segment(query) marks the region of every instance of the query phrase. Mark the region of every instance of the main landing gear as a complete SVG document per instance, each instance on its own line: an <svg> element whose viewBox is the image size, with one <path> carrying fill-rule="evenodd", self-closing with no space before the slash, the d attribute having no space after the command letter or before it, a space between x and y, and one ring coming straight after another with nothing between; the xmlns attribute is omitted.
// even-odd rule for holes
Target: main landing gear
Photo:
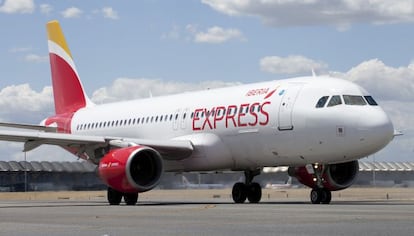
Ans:
<svg viewBox="0 0 414 236"><path fill-rule="evenodd" d="M138 197L138 193L123 193L116 190L112 188L108 187L107 194L107 198L110 205L120 205L123 197L124 199L125 204L126 202L126 205L134 205L137 203Z"/></svg>
<svg viewBox="0 0 414 236"><path fill-rule="evenodd" d="M246 171L244 172L245 178L245 183L239 182L235 183L232 190L232 197L235 203L244 203L247 198L250 203L257 203L261 200L262 194L262 190L261 185L257 183L252 181L254 177L260 174L260 169L252 171Z"/></svg>

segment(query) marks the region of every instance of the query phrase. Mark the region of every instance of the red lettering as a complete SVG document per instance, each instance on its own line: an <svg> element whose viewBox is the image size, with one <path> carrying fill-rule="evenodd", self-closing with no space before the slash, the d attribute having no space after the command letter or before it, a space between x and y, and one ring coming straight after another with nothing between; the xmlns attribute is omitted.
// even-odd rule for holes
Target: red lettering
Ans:
<svg viewBox="0 0 414 236"><path fill-rule="evenodd" d="M225 125L227 129L229 126L229 120L231 120L233 124L234 127L238 127L237 126L234 116L235 118L235 115L237 114L233 113L233 109L236 110L237 108L237 106L233 105L229 105L227 109L226 118L226 123Z"/></svg>
<svg viewBox="0 0 414 236"><path fill-rule="evenodd" d="M260 105L257 101L256 103L254 103L250 106L249 113L254 117L254 121L253 122L249 122L248 124L249 126L253 126L257 125L258 121L258 115L257 115L255 110L257 106L258 107Z"/></svg>
<svg viewBox="0 0 414 236"><path fill-rule="evenodd" d="M211 113L206 110L208 109L204 109L205 113L205 119L203 125L201 129L204 130L205 128L205 126L207 123L211 130L212 128L213 130L212 124L211 124L209 119L211 114L209 114Z"/></svg>
<svg viewBox="0 0 414 236"><path fill-rule="evenodd" d="M217 107L215 112L214 119L214 129L218 128L217 127L217 122L223 120L223 119L225 115L225 109L226 111L225 107L221 106L219 107ZM222 116L221 114L222 112Z"/></svg>
<svg viewBox="0 0 414 236"><path fill-rule="evenodd" d="M272 103L270 101L266 101L262 103L257 102L250 104L247 103L241 104L239 108L235 105L213 107L210 111L206 108L200 108L195 110L192 121L192 127L194 131L209 129L212 130L217 128L220 122L226 121L224 124L226 128L235 127L241 127L254 126L258 125L264 126L268 124L270 120L270 116L268 111L266 107ZM246 121L250 120L250 122Z"/></svg>
<svg viewBox="0 0 414 236"><path fill-rule="evenodd" d="M246 113L244 112L245 108L246 108L250 105L248 104L241 104L240 107L238 118L238 127L243 127L247 126L247 123L242 123L241 119L246 116Z"/></svg>
<svg viewBox="0 0 414 236"><path fill-rule="evenodd" d="M196 121L200 120L199 116L198 118L198 113L203 111L203 109L196 109L194 112L192 125L192 129L195 130L201 130L201 128L200 127L196 127Z"/></svg>
<svg viewBox="0 0 414 236"><path fill-rule="evenodd" d="M268 112L265 111L265 106L271 104L271 102L267 101L263 103L260 110L261 114L263 114L265 118L265 120L261 122L258 123L263 126L268 124L269 120L269 116Z"/></svg>

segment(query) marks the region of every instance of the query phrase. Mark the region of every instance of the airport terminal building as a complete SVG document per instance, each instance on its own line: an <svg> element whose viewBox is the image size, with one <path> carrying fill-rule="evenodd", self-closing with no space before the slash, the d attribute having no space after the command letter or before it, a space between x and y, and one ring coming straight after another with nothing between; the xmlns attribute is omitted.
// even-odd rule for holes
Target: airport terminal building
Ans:
<svg viewBox="0 0 414 236"><path fill-rule="evenodd" d="M10 162L0 161L0 191L22 191L77 190L102 190L107 188L96 174L96 166L88 162L44 162L8 161ZM359 162L359 174L353 186L371 186L390 187L394 186L403 187L414 187L414 162ZM188 187L183 183L183 179L191 183L191 186L214 184L220 184L220 186L231 188L234 183L243 179L243 173L239 172L220 172L218 173L165 173L162 178L159 187L164 189L183 188ZM288 167L268 167L263 169L262 174L255 178L264 188L267 184L283 184L288 178L287 171ZM293 178L293 184L303 186Z"/></svg>

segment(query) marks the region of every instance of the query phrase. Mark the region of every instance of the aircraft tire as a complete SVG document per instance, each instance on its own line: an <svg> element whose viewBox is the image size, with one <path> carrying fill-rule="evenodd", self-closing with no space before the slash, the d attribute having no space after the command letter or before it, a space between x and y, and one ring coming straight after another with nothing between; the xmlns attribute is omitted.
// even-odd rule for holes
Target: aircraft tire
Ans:
<svg viewBox="0 0 414 236"><path fill-rule="evenodd" d="M330 191L326 189L322 189L321 192L322 190L321 204L329 204L331 202L332 196L331 191Z"/></svg>
<svg viewBox="0 0 414 236"><path fill-rule="evenodd" d="M316 187L314 190L313 188L310 194L310 199L312 204L320 204L322 199L322 189L318 189Z"/></svg>
<svg viewBox="0 0 414 236"><path fill-rule="evenodd" d="M116 190L109 187L108 186L107 195L107 199L110 205L119 205L121 203L123 194L120 192Z"/></svg>
<svg viewBox="0 0 414 236"><path fill-rule="evenodd" d="M260 202L262 195L262 190L261 185L256 182L254 182L247 186L247 197L250 203L256 203Z"/></svg>
<svg viewBox="0 0 414 236"><path fill-rule="evenodd" d="M138 193L125 193L123 197L124 197L124 202L125 200L126 205L135 205L137 203L138 199Z"/></svg>
<svg viewBox="0 0 414 236"><path fill-rule="evenodd" d="M234 184L232 191L232 197L235 203L243 203L246 201L247 195L247 188L245 184L240 182L238 182Z"/></svg>

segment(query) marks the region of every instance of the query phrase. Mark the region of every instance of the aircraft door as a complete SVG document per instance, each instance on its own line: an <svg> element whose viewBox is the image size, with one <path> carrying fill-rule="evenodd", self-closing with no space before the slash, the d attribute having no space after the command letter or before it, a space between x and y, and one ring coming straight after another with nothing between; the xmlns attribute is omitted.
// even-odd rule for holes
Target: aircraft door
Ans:
<svg viewBox="0 0 414 236"><path fill-rule="evenodd" d="M287 130L293 130L294 126L293 127L292 116L294 104L299 93L303 85L299 84L293 84L285 89L279 108L279 113L278 128L280 131Z"/></svg>

